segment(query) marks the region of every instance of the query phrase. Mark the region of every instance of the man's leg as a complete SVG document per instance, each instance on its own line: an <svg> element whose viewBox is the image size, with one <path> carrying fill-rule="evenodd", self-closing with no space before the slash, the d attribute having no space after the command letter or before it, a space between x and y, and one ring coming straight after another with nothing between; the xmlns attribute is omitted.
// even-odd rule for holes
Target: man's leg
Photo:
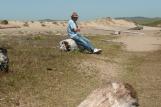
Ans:
<svg viewBox="0 0 161 107"><path fill-rule="evenodd" d="M86 37L79 34L77 35L80 36L85 42L86 40L86 42L90 47L91 45L92 51L93 49L92 53L98 54L102 52L102 50L100 49L94 48L94 47L90 41L90 40L86 38Z"/></svg>
<svg viewBox="0 0 161 107"><path fill-rule="evenodd" d="M90 52L94 53L93 52L94 48L93 46L88 39L80 35L75 36L74 38L71 38L75 40L77 44L82 46Z"/></svg>
<svg viewBox="0 0 161 107"><path fill-rule="evenodd" d="M89 39L84 36L80 35L83 40L86 41L87 44L92 47L93 50L95 48Z"/></svg>

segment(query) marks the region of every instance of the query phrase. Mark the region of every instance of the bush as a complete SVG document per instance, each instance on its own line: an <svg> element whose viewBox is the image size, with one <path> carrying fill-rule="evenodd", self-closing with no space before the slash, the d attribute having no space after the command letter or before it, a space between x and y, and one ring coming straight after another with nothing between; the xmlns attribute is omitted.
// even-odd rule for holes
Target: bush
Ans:
<svg viewBox="0 0 161 107"><path fill-rule="evenodd" d="M28 22L26 22L22 25L25 27L29 27L29 26Z"/></svg>
<svg viewBox="0 0 161 107"><path fill-rule="evenodd" d="M34 23L34 21L31 21L31 23Z"/></svg>
<svg viewBox="0 0 161 107"><path fill-rule="evenodd" d="M45 23L46 22L40 21L41 26L44 27L46 26Z"/></svg>
<svg viewBox="0 0 161 107"><path fill-rule="evenodd" d="M41 26L43 27L47 26L46 25L42 23Z"/></svg>
<svg viewBox="0 0 161 107"><path fill-rule="evenodd" d="M6 25L8 24L8 21L6 20L2 20L0 23Z"/></svg>
<svg viewBox="0 0 161 107"><path fill-rule="evenodd" d="M52 22L52 24L58 25L58 22L54 22L56 21Z"/></svg>

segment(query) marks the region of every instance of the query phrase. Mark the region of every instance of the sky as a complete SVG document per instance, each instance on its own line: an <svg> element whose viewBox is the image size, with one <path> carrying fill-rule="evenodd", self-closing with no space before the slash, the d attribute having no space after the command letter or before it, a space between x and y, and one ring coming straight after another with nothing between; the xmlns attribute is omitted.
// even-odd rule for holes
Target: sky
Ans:
<svg viewBox="0 0 161 107"><path fill-rule="evenodd" d="M99 18L106 17L114 17L112 18L119 17L132 17L136 16L151 17L161 17L161 0L0 0L0 19L5 19L26 20L32 20L47 19L64 20L68 20L70 17L72 12L75 11L78 13L81 20L86 20Z"/></svg>

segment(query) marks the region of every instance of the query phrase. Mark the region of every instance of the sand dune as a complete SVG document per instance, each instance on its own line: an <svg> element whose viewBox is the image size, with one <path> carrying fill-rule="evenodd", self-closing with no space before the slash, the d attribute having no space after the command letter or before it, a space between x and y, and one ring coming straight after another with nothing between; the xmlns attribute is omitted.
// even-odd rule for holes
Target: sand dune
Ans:
<svg viewBox="0 0 161 107"><path fill-rule="evenodd" d="M33 28L39 29L44 28L44 27L53 29L54 28L66 28L67 24L67 22L65 21L55 21L51 22L39 21L9 21L9 24L6 26L15 26L19 27L18 26L22 28L26 28L26 27L31 28L35 29ZM119 20L113 19L108 17L108 18L97 19L95 20L87 21L83 21L79 22L80 26L83 27L90 27L105 26L114 26L131 27L135 26L135 24L134 23L123 20ZM5 26L1 24L0 24L1 28Z"/></svg>

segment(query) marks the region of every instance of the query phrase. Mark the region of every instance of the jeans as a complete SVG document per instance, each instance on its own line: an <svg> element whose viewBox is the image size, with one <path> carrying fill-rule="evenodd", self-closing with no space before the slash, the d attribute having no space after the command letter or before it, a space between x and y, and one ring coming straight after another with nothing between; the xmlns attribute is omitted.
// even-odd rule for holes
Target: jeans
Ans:
<svg viewBox="0 0 161 107"><path fill-rule="evenodd" d="M93 52L94 48L94 47L90 41L85 37L79 34L78 34L72 38L78 45L82 46L90 52Z"/></svg>

